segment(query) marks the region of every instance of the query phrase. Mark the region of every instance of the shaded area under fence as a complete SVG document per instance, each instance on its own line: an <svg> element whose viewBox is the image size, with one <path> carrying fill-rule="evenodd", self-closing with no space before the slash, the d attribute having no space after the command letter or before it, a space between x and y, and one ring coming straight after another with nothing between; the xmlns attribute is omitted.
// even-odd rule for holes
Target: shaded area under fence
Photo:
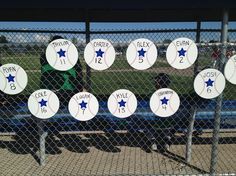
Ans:
<svg viewBox="0 0 236 176"><path fill-rule="evenodd" d="M130 136L126 134L116 133L114 135L110 136L106 134L86 134L82 135L70 134L66 134L58 136L48 136L46 140L46 145L47 161L45 166L38 166L38 154L37 150L38 142L36 139L29 142L19 138L19 136L0 136L0 150L4 159L0 164L0 171L9 174L29 174L48 175L52 174L73 175L105 175L119 174L121 173L125 175L132 174L140 175L147 174L155 174L159 173L168 174L186 174L190 172L193 174L202 173L209 173L209 164L211 144L212 133L205 133L199 138L193 137L193 159L190 164L184 161L185 139L181 134L176 134L173 144L169 152L160 152L159 150L151 152L145 150L146 138L141 134L137 136L136 140L130 140ZM222 133L220 139L219 146L222 151L233 153L227 159L227 165L225 165L224 157L224 153L219 153L218 172L223 173L231 173L236 169L234 163L236 158L232 155L235 153L235 144L231 144L235 140L235 133ZM202 139L203 143L199 144ZM225 151L226 147L229 151Z"/></svg>

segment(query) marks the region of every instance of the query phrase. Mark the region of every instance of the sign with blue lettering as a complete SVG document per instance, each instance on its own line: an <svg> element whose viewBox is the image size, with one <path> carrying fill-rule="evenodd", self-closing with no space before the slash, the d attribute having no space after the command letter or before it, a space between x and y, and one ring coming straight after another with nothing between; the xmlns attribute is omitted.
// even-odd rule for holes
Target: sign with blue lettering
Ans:
<svg viewBox="0 0 236 176"><path fill-rule="evenodd" d="M74 67L78 60L78 52L74 44L68 40L64 39L58 39L53 41L47 46L46 51L46 58L48 62L53 68L57 70L64 71L68 70Z"/></svg>
<svg viewBox="0 0 236 176"><path fill-rule="evenodd" d="M31 114L38 118L43 119L47 119L55 115L57 112L59 108L59 100L56 94L53 92L49 90L45 89L41 89L36 91L31 94L28 100L28 107Z"/></svg>
<svg viewBox="0 0 236 176"><path fill-rule="evenodd" d="M115 59L115 50L111 43L107 40L103 39L94 39L86 45L84 52L84 57L87 64L92 68L96 70L104 70L109 68L113 63Z"/></svg>
<svg viewBox="0 0 236 176"><path fill-rule="evenodd" d="M137 100L135 96L131 91L124 89L119 89L111 94L109 98L107 103L109 111L115 116L119 118L125 118L131 116L135 111L137 107Z"/></svg>
<svg viewBox="0 0 236 176"><path fill-rule="evenodd" d="M76 119L82 121L87 121L95 117L98 112L99 108L99 104L97 98L92 94L88 92L81 92L76 94L70 99L69 104L69 111L72 116Z"/></svg>
<svg viewBox="0 0 236 176"><path fill-rule="evenodd" d="M180 100L178 95L174 90L167 88L162 88L153 93L153 94L150 99L150 107L153 113L160 117L168 117L174 114L178 109L180 104Z"/></svg>
<svg viewBox="0 0 236 176"><path fill-rule="evenodd" d="M7 94L12 95L18 94L19 93L23 91L27 85L28 79L27 75L23 68L18 65L14 64L5 64L0 67L0 90Z"/></svg>
<svg viewBox="0 0 236 176"><path fill-rule="evenodd" d="M145 70L151 67L155 62L157 58L157 49L155 45L152 41L149 40L144 38L142 38L132 41L128 47L126 54L127 60L130 65L131 66L136 69L139 70Z"/></svg>
<svg viewBox="0 0 236 176"><path fill-rule="evenodd" d="M194 81L194 88L196 93L203 98L208 99L216 98L218 96L222 93L225 87L225 78L223 74L219 71L215 69L206 69L202 71L196 76L196 77Z"/></svg>
<svg viewBox="0 0 236 176"><path fill-rule="evenodd" d="M198 50L196 44L191 39L185 38L179 38L177 39L176 39L170 43L167 49L166 56L168 63L173 67L177 69L184 69L188 68L193 65L197 58L198 54Z"/></svg>

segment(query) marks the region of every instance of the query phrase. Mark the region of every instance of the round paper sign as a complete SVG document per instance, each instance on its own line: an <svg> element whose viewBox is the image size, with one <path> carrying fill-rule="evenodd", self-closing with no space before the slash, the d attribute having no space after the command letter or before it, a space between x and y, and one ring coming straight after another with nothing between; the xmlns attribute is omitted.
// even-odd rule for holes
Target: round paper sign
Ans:
<svg viewBox="0 0 236 176"><path fill-rule="evenodd" d="M196 61L198 54L198 50L196 44L191 39L185 38L180 38L176 39L170 43L167 49L166 56L168 63L173 67L177 69L185 69L191 66Z"/></svg>
<svg viewBox="0 0 236 176"><path fill-rule="evenodd" d="M27 84L28 80L27 74L26 73L23 68L18 65L14 64L5 64L0 67L0 90L7 94L12 95L18 94L24 90Z"/></svg>
<svg viewBox="0 0 236 176"><path fill-rule="evenodd" d="M38 118L43 119L47 119L55 115L57 112L59 108L59 100L56 94L53 92L49 90L45 89L41 89L36 91L31 94L28 100L28 107L31 114Z"/></svg>
<svg viewBox="0 0 236 176"><path fill-rule="evenodd" d="M76 119L82 121L87 121L95 117L98 112L99 108L99 104L97 99L93 94L86 92L81 92L76 94L70 99L69 104L69 111L72 116Z"/></svg>
<svg viewBox="0 0 236 176"><path fill-rule="evenodd" d="M162 88L153 93L150 100L150 107L153 113L160 117L168 117L174 114L178 109L180 105L180 100L178 95L174 90L167 88Z"/></svg>
<svg viewBox="0 0 236 176"><path fill-rule="evenodd" d="M57 70L64 71L68 70L74 67L78 60L78 52L74 44L68 40L64 39L58 39L53 41L47 46L46 51L46 58L48 62L51 66Z"/></svg>
<svg viewBox="0 0 236 176"><path fill-rule="evenodd" d="M235 55L231 57L227 62L224 69L224 73L225 77L230 83L235 84L236 84L236 55Z"/></svg>
<svg viewBox="0 0 236 176"><path fill-rule="evenodd" d="M84 57L87 64L92 68L96 70L104 70L110 67L113 63L115 59L115 50L111 43L107 40L101 39L94 39L86 45L84 52Z"/></svg>
<svg viewBox="0 0 236 176"><path fill-rule="evenodd" d="M127 60L130 65L134 68L138 70L144 70L150 68L155 62L157 58L157 49L153 42L147 39L141 38L133 41L132 41L128 47L126 54Z"/></svg>
<svg viewBox="0 0 236 176"><path fill-rule="evenodd" d="M202 71L196 76L196 77L194 81L194 88L196 93L203 98L207 99L211 99L216 97L220 95L223 91L225 87L225 78L223 74L219 71L215 69L206 69Z"/></svg>
<svg viewBox="0 0 236 176"><path fill-rule="evenodd" d="M135 111L137 107L137 100L135 96L131 91L124 89L119 89L111 94L109 98L107 104L108 102L108 108L111 113L115 116L119 118L125 118L131 116Z"/></svg>

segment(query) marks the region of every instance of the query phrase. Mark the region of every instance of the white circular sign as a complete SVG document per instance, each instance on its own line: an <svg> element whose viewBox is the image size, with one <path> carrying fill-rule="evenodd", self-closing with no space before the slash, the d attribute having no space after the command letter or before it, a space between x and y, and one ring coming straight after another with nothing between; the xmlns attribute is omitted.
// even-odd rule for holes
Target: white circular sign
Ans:
<svg viewBox="0 0 236 176"><path fill-rule="evenodd" d="M194 81L194 88L196 93L203 98L207 99L211 99L216 97L220 95L223 91L225 87L225 79L223 74L219 71L215 69L204 69L206 70L201 71L196 77Z"/></svg>
<svg viewBox="0 0 236 176"><path fill-rule="evenodd" d="M191 39L185 38L180 38L176 39L170 43L167 49L166 56L168 63L173 67L177 69L185 69L191 66L196 61L198 54L198 50L196 44Z"/></svg>
<svg viewBox="0 0 236 176"><path fill-rule="evenodd" d="M115 59L115 50L111 43L107 40L103 39L94 39L87 44L84 51L84 57L87 64L92 68L96 70L104 70L110 67L113 63Z"/></svg>
<svg viewBox="0 0 236 176"><path fill-rule="evenodd" d="M99 104L97 99L93 94L86 92L81 92L76 94L70 99L69 104L69 111L72 116L76 119L82 121L87 121L95 117L98 112L99 108Z"/></svg>
<svg viewBox="0 0 236 176"><path fill-rule="evenodd" d="M124 89L119 89L112 93L109 98L107 104L108 104L108 108L111 113L112 114L117 117L120 118L125 118L131 116L135 111L137 107L137 100L135 96L131 91Z"/></svg>
<svg viewBox="0 0 236 176"><path fill-rule="evenodd" d="M225 77L230 83L235 84L236 84L236 55L235 55L231 57L227 62L224 69L224 73Z"/></svg>
<svg viewBox="0 0 236 176"><path fill-rule="evenodd" d="M55 115L57 112L59 108L59 100L56 94L50 90L45 89L41 89L36 91L31 94L28 100L28 107L31 114L38 118L43 119L47 119Z"/></svg>
<svg viewBox="0 0 236 176"><path fill-rule="evenodd" d="M126 55L128 63L134 68L138 70L144 70L150 68L155 62L157 58L157 49L153 42L147 39L141 38L139 39L137 39L131 42L126 52Z"/></svg>
<svg viewBox="0 0 236 176"><path fill-rule="evenodd" d="M18 94L24 90L27 84L28 80L27 74L26 73L23 68L18 65L14 64L5 64L0 67L0 90L7 94L12 95Z"/></svg>
<svg viewBox="0 0 236 176"><path fill-rule="evenodd" d="M180 104L180 100L178 95L174 90L167 88L163 88L154 92L150 100L150 107L153 113L160 117L168 117L174 114L179 108Z"/></svg>
<svg viewBox="0 0 236 176"><path fill-rule="evenodd" d="M74 67L78 60L78 52L74 44L68 40L64 39L58 39L53 41L47 46L46 51L46 58L48 62L51 66L57 70L64 71L68 70Z"/></svg>

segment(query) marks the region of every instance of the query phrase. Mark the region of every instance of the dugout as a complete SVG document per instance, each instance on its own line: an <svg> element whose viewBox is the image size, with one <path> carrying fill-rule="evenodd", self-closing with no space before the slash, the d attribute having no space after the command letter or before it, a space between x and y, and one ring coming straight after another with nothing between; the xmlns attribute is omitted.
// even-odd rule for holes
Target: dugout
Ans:
<svg viewBox="0 0 236 176"><path fill-rule="evenodd" d="M117 1L101 0L103 1L67 1L65 4L58 1L39 1L35 2L31 1L20 1L14 0L2 2L0 9L0 21L43 21L86 22L86 42L90 42L90 22L189 22L197 22L197 31L200 30L201 22L208 21L222 21L221 43L224 45L227 41L228 21L236 21L236 2L232 0L220 1L207 0L191 1L176 1L172 0L168 1L159 1L151 0L143 2L144 1L136 1L132 0L128 1L123 0ZM214 132L212 149L211 174L215 173L218 139L220 114L222 101L221 96L217 100L218 103L216 107ZM193 127L190 123L188 141L186 157L187 161L190 160L191 150L191 132ZM87 67L86 74L86 79L88 88L90 87L91 81L90 79L91 71L89 67ZM41 160L43 165L45 154L44 145L42 145L41 153L42 157ZM41 143L45 142L43 131L41 131ZM222 53L226 52L223 46ZM200 32L197 32L198 35L200 39Z"/></svg>

